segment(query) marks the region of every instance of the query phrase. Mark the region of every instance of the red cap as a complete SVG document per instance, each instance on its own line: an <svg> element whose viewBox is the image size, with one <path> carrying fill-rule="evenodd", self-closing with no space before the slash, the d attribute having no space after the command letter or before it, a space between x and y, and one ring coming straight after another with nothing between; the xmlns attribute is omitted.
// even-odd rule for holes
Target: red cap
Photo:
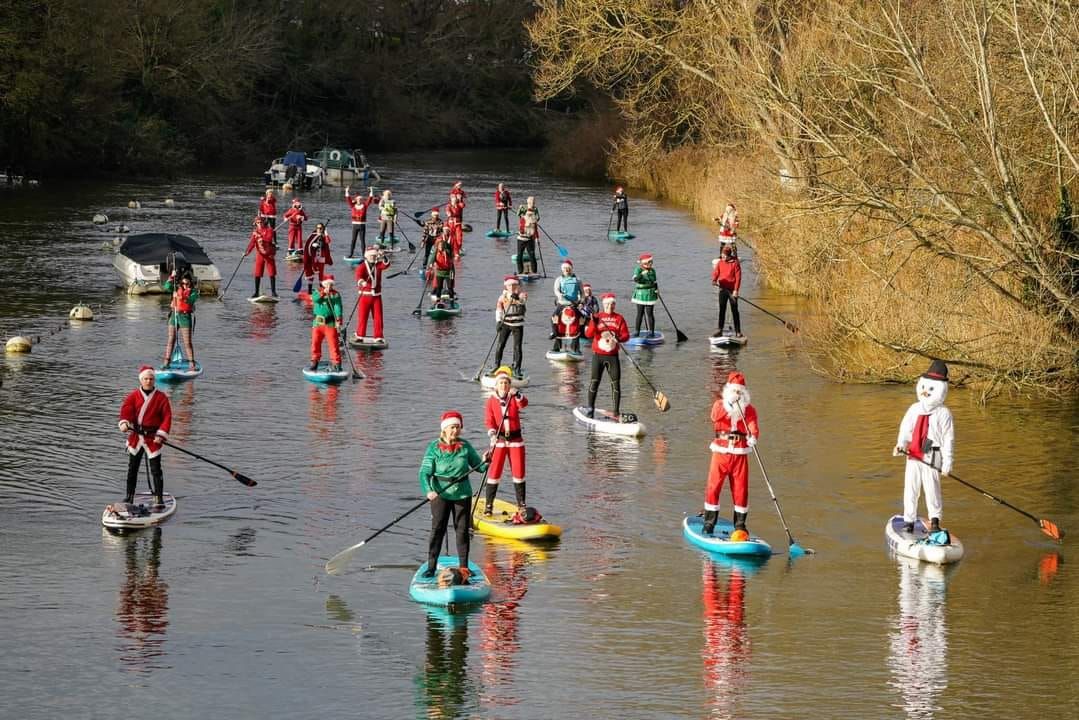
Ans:
<svg viewBox="0 0 1079 720"><path fill-rule="evenodd" d="M637 260L640 262L650 261L653 259L653 255L650 253L642 253Z"/></svg>
<svg viewBox="0 0 1079 720"><path fill-rule="evenodd" d="M622 186L618 186L617 188L616 186L616 192L623 192L623 188Z"/></svg>
<svg viewBox="0 0 1079 720"><path fill-rule="evenodd" d="M583 283L582 285L582 289L586 288L590 289L593 287L588 283Z"/></svg>
<svg viewBox="0 0 1079 720"><path fill-rule="evenodd" d="M519 283L519 279L517 275L511 275L513 274L504 276L504 284L509 283Z"/></svg>
<svg viewBox="0 0 1079 720"><path fill-rule="evenodd" d="M441 417L441 429L444 429L450 425L455 424L463 427L463 419L460 412L454 410L450 410L443 413Z"/></svg>
<svg viewBox="0 0 1079 720"><path fill-rule="evenodd" d="M335 284L335 279L333 275L325 275L323 279L320 282L321 285L331 284Z"/></svg>
<svg viewBox="0 0 1079 720"><path fill-rule="evenodd" d="M565 266L567 265L572 268L573 266L573 262L569 259L567 258L562 261L561 265Z"/></svg>
<svg viewBox="0 0 1079 720"><path fill-rule="evenodd" d="M300 206L301 202L298 198L294 198L292 201L292 205L295 206Z"/></svg>
<svg viewBox="0 0 1079 720"><path fill-rule="evenodd" d="M729 375L727 381L727 385L735 385L745 387L745 377L741 372L733 371Z"/></svg>
<svg viewBox="0 0 1079 720"><path fill-rule="evenodd" d="M612 300L616 300L616 297L615 293L609 292L601 295L601 301Z"/></svg>

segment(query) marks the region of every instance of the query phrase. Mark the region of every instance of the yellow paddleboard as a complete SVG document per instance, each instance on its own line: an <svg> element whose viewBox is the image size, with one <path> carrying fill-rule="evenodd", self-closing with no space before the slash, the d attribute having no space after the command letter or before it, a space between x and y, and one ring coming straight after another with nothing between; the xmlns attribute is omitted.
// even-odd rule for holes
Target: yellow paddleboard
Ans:
<svg viewBox="0 0 1079 720"><path fill-rule="evenodd" d="M511 521L517 510L517 506L512 503L495 498L492 517L488 518L483 515L484 501L481 497L474 510L473 519L473 527L478 531L486 535L499 538L536 541L553 540L561 536L562 530L559 526L545 522L529 524L515 524Z"/></svg>

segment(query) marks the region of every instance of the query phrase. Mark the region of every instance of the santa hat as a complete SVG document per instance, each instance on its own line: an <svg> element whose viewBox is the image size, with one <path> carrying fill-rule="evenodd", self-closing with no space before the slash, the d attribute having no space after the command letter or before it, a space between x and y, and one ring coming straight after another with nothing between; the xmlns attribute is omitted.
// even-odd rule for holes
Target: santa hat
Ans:
<svg viewBox="0 0 1079 720"><path fill-rule="evenodd" d="M454 188L458 188L462 187L464 181L458 180L454 182Z"/></svg>
<svg viewBox="0 0 1079 720"><path fill-rule="evenodd" d="M366 248L364 252L365 256L372 255L376 255L379 251L379 247L373 245Z"/></svg>
<svg viewBox="0 0 1079 720"><path fill-rule="evenodd" d="M496 369L492 376L497 380L500 377L504 376L512 381L512 377L513 375L512 370L510 367L503 365Z"/></svg>
<svg viewBox="0 0 1079 720"><path fill-rule="evenodd" d="M326 275L323 280L319 283L324 286L335 285L335 279L333 275Z"/></svg>
<svg viewBox="0 0 1079 720"><path fill-rule="evenodd" d="M463 419L461 413L455 410L451 410L443 413L441 417L441 421L440 428L443 430L451 425L455 424L459 426L463 426Z"/></svg>
<svg viewBox="0 0 1079 720"><path fill-rule="evenodd" d="M519 284L519 278L515 275L506 275L504 278L504 285L508 287L509 286L515 284Z"/></svg>
<svg viewBox="0 0 1079 720"><path fill-rule="evenodd" d="M642 253L638 258L638 262L643 264L643 263L652 261L653 257L652 253Z"/></svg>
<svg viewBox="0 0 1079 720"><path fill-rule="evenodd" d="M592 289L592 286L588 283L583 283L582 286L582 290L585 289Z"/></svg>
<svg viewBox="0 0 1079 720"><path fill-rule="evenodd" d="M301 206L301 202L298 198L294 198L292 201L292 206L297 207Z"/></svg>
<svg viewBox="0 0 1079 720"><path fill-rule="evenodd" d="M947 383L949 380L948 373L948 369L944 361L937 359L933 359L929 368L921 377L930 379L943 381Z"/></svg>
<svg viewBox="0 0 1079 720"><path fill-rule="evenodd" d="M616 300L616 294L609 292L601 295L601 303L605 305L609 303L613 304Z"/></svg>
<svg viewBox="0 0 1079 720"><path fill-rule="evenodd" d="M152 377L156 376L155 370L152 366L148 365L142 365L139 369L138 377L141 379L144 374L148 374Z"/></svg>
<svg viewBox="0 0 1079 720"><path fill-rule="evenodd" d="M569 259L564 259L561 264L562 269L567 267L571 269L573 268L573 264L571 260Z"/></svg>
<svg viewBox="0 0 1079 720"><path fill-rule="evenodd" d="M729 373L727 381L727 386L733 386L741 389L745 389L746 384L744 375L741 372L733 371Z"/></svg>
<svg viewBox="0 0 1079 720"><path fill-rule="evenodd" d="M623 192L623 188L622 186L618 186L615 191L616 193L620 193Z"/></svg>

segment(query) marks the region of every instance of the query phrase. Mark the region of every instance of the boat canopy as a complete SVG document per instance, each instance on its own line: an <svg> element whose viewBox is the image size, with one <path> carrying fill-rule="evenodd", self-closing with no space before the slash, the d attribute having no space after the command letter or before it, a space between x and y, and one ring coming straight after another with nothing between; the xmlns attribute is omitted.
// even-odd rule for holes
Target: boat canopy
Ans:
<svg viewBox="0 0 1079 720"><path fill-rule="evenodd" d="M305 153L302 151L287 151L282 162L286 166L294 166L298 167L302 170L306 168L306 164L307 162Z"/></svg>
<svg viewBox="0 0 1079 720"><path fill-rule="evenodd" d="M119 253L142 265L150 265L166 263L171 253L181 254L191 265L212 265L212 262L198 242L191 238L183 235L160 233L142 233L128 236L119 249Z"/></svg>
<svg viewBox="0 0 1079 720"><path fill-rule="evenodd" d="M328 169L335 169L339 170L356 169L356 161L352 152L348 150L331 148L326 147L320 150L314 155L321 166Z"/></svg>

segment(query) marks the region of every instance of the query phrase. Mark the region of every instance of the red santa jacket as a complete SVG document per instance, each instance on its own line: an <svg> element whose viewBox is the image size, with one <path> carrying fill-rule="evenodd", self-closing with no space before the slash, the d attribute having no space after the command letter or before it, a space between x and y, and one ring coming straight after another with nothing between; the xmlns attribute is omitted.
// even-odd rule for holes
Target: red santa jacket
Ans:
<svg viewBox="0 0 1079 720"><path fill-rule="evenodd" d="M366 223L366 216L368 208L371 204L378 204L379 199L373 196L366 197L360 204L356 204L353 199L359 196L351 196L346 193L345 198L345 202L349 205L351 214L351 222L355 224L362 224Z"/></svg>
<svg viewBox="0 0 1079 720"><path fill-rule="evenodd" d="M463 217L464 204L453 205L448 203L445 209L449 219L454 220L458 223L460 223Z"/></svg>
<svg viewBox="0 0 1079 720"><path fill-rule="evenodd" d="M502 191L501 193L496 190L494 194L494 200L497 210L506 209L512 207L512 198L510 192L507 190Z"/></svg>
<svg viewBox="0 0 1079 720"><path fill-rule="evenodd" d="M455 196L463 209L466 203L467 193L462 189L456 188L452 188L449 194L449 198L452 200Z"/></svg>
<svg viewBox="0 0 1079 720"><path fill-rule="evenodd" d="M374 296L381 296L383 271L391 265L383 260L372 265L366 260L356 267L355 274L358 288L361 295Z"/></svg>
<svg viewBox="0 0 1079 720"><path fill-rule="evenodd" d="M308 219L306 212L301 207L292 207L284 213L283 218L290 223L297 225L297 226Z"/></svg>
<svg viewBox="0 0 1079 720"><path fill-rule="evenodd" d="M528 405L527 397L522 396L518 398L515 391L511 389L506 399L499 398L496 394L488 398L485 408L485 424L489 436L499 435L500 444L507 444L513 446L523 445L520 417L520 410ZM507 421L501 423L504 413ZM500 423L502 424L501 431L499 427Z"/></svg>
<svg viewBox="0 0 1079 720"><path fill-rule="evenodd" d="M757 412L752 404L743 406L745 418L734 421L724 406L722 399L718 399L713 405L711 412L711 418L717 438L710 444L710 449L714 452L744 455L748 454L752 451L747 442L748 435L759 437L759 428Z"/></svg>
<svg viewBox="0 0 1079 720"><path fill-rule="evenodd" d="M600 312L593 315L590 322L585 326L585 336L593 341L593 353L600 355L618 355L618 343L611 349L604 349L599 341L603 332L608 331L612 332L619 343L628 342L630 335L627 323L622 315L616 312Z"/></svg>
<svg viewBox="0 0 1079 720"><path fill-rule="evenodd" d="M557 309L556 330L565 338L574 338L579 337L581 316L571 307L567 306Z"/></svg>
<svg viewBox="0 0 1079 720"><path fill-rule="evenodd" d="M303 251L304 265L305 269L316 264L325 265L333 265L330 249L331 238L329 234L325 232L320 238L314 231L306 239L303 246Z"/></svg>
<svg viewBox="0 0 1079 720"><path fill-rule="evenodd" d="M141 388L136 388L125 397L120 409L120 426L125 421L135 429L127 437L127 449L132 455L137 454L140 448L145 448L149 457L155 457L160 454L163 447L161 440L167 440L171 425L171 406L167 396L156 388L146 395ZM141 434L146 432L150 437Z"/></svg>
<svg viewBox="0 0 1079 720"><path fill-rule="evenodd" d="M739 260L733 254L720 259L715 265L712 274L712 283L718 283L720 287L729 291L735 292L740 290L741 276L741 268Z"/></svg>
<svg viewBox="0 0 1079 720"><path fill-rule="evenodd" d="M252 233L245 254L250 254L254 249L259 254L266 258L273 258L276 250L275 237L273 229L266 226L255 228Z"/></svg>
<svg viewBox="0 0 1079 720"><path fill-rule="evenodd" d="M276 217L276 198L272 196L268 198L263 197L259 205L259 215L266 217Z"/></svg>

